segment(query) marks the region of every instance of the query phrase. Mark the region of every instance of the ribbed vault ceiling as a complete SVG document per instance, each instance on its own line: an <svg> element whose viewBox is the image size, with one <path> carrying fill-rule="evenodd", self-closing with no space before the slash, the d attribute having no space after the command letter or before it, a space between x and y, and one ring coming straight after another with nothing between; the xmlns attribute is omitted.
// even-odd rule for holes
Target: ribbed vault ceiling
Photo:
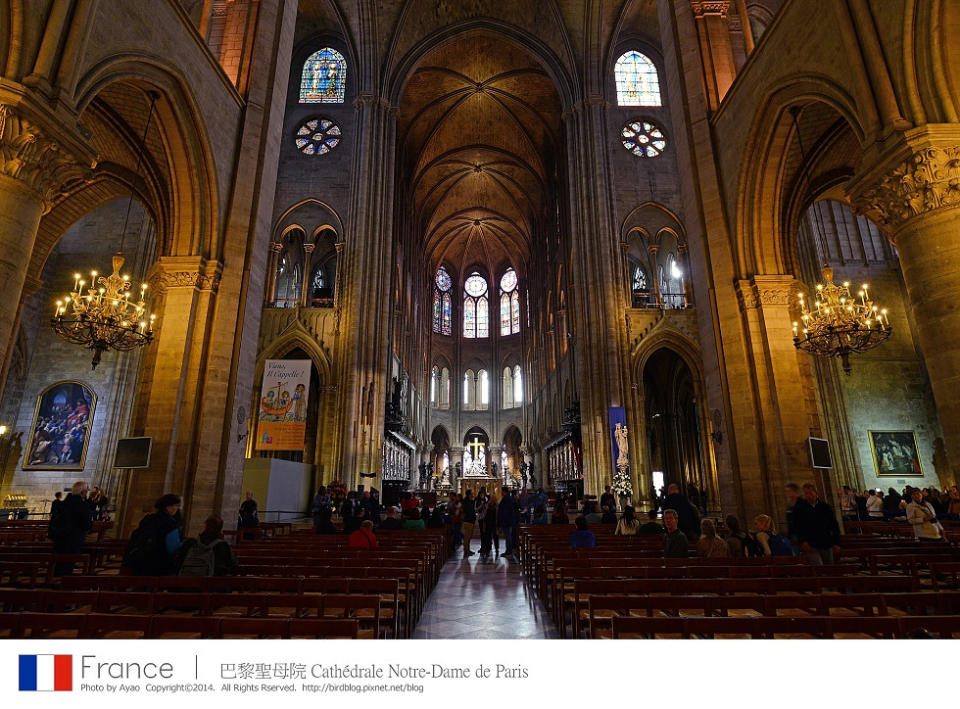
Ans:
<svg viewBox="0 0 960 709"><path fill-rule="evenodd" d="M510 44L479 34L459 38L427 55L405 86L399 113L400 160L409 185L413 222L423 239L432 264L450 263L460 270L479 263L492 270L505 261L520 269L529 257L538 220L543 215L549 186L556 183L556 160L561 151L561 110L559 98L548 75L530 55Z"/></svg>

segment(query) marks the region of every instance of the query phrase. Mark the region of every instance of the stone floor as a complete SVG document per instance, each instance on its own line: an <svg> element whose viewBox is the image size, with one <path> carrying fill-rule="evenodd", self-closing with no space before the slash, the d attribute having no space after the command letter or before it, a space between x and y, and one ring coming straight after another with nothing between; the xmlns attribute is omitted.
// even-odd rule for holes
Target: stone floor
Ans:
<svg viewBox="0 0 960 709"><path fill-rule="evenodd" d="M439 581L429 598L413 635L414 639L534 639L557 638L558 634L550 616L525 583L517 563L500 558L488 563L481 562L478 553L464 561L461 549L442 568ZM474 540L472 547L476 553L479 548L479 541Z"/></svg>

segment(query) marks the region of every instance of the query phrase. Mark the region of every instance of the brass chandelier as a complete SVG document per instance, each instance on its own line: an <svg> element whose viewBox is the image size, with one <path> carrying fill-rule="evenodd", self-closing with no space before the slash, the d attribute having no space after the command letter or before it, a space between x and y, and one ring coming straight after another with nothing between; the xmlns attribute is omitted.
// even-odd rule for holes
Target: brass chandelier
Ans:
<svg viewBox="0 0 960 709"><path fill-rule="evenodd" d="M794 343L797 348L819 356L841 358L843 372L849 375L851 371L850 354L864 352L877 346L889 338L892 330L885 308L880 308L870 300L867 283L863 285L854 298L851 294L849 281L838 285L833 282L833 269L826 264L822 270L825 283L817 284L813 310L809 309L803 292L798 295L802 323L793 322Z"/></svg>
<svg viewBox="0 0 960 709"><path fill-rule="evenodd" d="M99 276L97 271L91 271L89 284L77 272L73 289L70 294L56 301L56 311L50 322L58 335L67 341L93 350L92 369L100 363L103 352L111 350L128 351L149 344L152 340L155 315L149 314L146 302L147 283L142 284L135 299L131 298L132 285L129 276L119 273L125 261L122 253L133 197L131 192L121 233L120 249L112 258L112 273L108 276ZM139 149L136 172L139 177L145 143L152 119L158 94L150 92L150 109Z"/></svg>
<svg viewBox="0 0 960 709"><path fill-rule="evenodd" d="M798 294L801 321L793 321L794 344L796 348L817 356L828 357L840 357L844 374L851 374L850 354L869 351L887 340L892 331L886 308L881 308L870 300L868 285L864 283L854 298L850 291L850 283L845 281L838 285L833 282L834 272L827 261L828 251L824 234L825 230L818 205L814 203L813 208L821 253L825 260L822 270L824 283L818 283L812 309L808 305L804 292ZM800 107L794 106L791 111L802 160L802 173L808 185L807 162L798 120Z"/></svg>

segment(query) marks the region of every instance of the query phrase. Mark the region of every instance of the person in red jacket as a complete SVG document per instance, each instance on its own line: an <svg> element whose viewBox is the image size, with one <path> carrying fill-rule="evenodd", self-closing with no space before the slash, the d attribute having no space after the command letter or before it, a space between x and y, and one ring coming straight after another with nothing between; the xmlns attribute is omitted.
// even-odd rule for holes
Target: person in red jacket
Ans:
<svg viewBox="0 0 960 709"><path fill-rule="evenodd" d="M364 520L359 528L348 536L347 546L355 548L376 548L379 544L373 530L374 526L373 520Z"/></svg>

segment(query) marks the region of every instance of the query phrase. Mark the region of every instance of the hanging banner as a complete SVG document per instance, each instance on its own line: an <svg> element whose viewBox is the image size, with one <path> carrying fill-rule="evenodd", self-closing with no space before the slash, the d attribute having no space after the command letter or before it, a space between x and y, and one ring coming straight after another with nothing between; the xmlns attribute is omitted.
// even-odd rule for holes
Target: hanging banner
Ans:
<svg viewBox="0 0 960 709"><path fill-rule="evenodd" d="M305 446L307 399L309 389L311 366L311 360L266 360L263 376L257 426L256 450L303 451Z"/></svg>

